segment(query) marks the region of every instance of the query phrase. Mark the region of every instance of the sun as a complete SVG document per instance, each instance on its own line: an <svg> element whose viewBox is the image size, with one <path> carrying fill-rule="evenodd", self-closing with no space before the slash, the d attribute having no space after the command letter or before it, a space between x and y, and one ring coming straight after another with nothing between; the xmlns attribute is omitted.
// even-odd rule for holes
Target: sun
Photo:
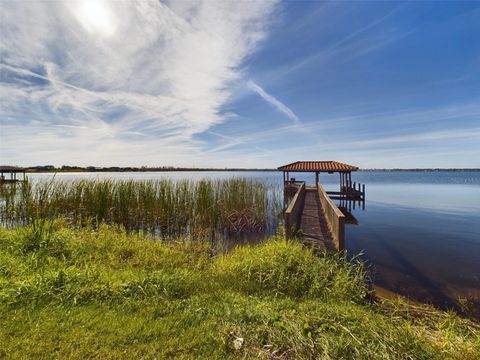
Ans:
<svg viewBox="0 0 480 360"><path fill-rule="evenodd" d="M77 19L88 32L92 34L97 34L108 37L114 34L115 30L115 25L113 15L111 10L106 2L102 0L83 0L78 5L74 12Z"/></svg>

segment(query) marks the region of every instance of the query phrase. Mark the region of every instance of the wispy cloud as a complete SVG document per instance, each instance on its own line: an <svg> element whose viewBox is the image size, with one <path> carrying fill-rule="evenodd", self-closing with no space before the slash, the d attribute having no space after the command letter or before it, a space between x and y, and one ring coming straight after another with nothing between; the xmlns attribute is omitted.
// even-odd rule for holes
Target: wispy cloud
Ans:
<svg viewBox="0 0 480 360"><path fill-rule="evenodd" d="M330 158L353 163L367 167L388 167L395 166L412 167L417 166L424 167L437 166L442 167L443 158L453 162L448 166L470 167L479 166L474 153L479 151L478 146L480 142L480 129L473 119L478 119L480 107L477 102L422 109L408 109L375 112L370 109L360 110L331 117L320 114L314 122L304 123L301 127L305 133L300 136L291 136L299 128L293 124L254 132L241 131L228 134L233 139L240 139L251 146L257 144L268 149L271 145L274 149L270 158L271 163L294 161L308 157L304 154L320 154L321 158ZM439 158L439 153L457 152L463 156L456 158L452 156ZM472 119L472 121L459 124L461 119ZM322 135L321 140L315 139L314 135ZM437 124L441 122L444 129L439 129Z"/></svg>
<svg viewBox="0 0 480 360"><path fill-rule="evenodd" d="M265 153L271 154L271 151L259 146L253 145L252 139L249 137L234 137L222 134L212 131L208 131L208 134L210 134L223 139L226 140L226 143L210 149L207 151L208 153L215 152L219 152L227 150L239 145L247 145L250 147Z"/></svg>
<svg viewBox="0 0 480 360"><path fill-rule="evenodd" d="M121 163L137 164L141 160L145 164L171 163L190 165L198 157L204 145L193 136L229 119L222 109L231 97L232 84L242 79L244 59L256 50L266 35L271 16L277 7L277 1L252 2L247 6L240 2L219 3L214 1L182 2L162 2L151 0L123 2L82 0L74 2L1 2L0 47L2 62L0 85L2 104L0 111L1 140L0 151L8 162L24 164L51 162L60 163L112 163L121 158Z"/></svg>
<svg viewBox="0 0 480 360"><path fill-rule="evenodd" d="M292 120L295 124L299 124L300 120L296 114L287 106L270 94L268 93L261 87L250 79L247 83L248 87L255 92L267 102L277 110L285 115Z"/></svg>
<svg viewBox="0 0 480 360"><path fill-rule="evenodd" d="M280 75L284 76L289 73L296 71L305 66L311 64L316 63L321 60L327 60L335 57L343 60L348 59L352 59L359 56L364 55L381 48L395 41L399 40L412 33L414 30L402 31L383 31L369 37L360 38L361 36L385 21L398 12L408 4L408 1L396 6L385 14L364 25L338 40L288 67Z"/></svg>
<svg viewBox="0 0 480 360"><path fill-rule="evenodd" d="M443 14L441 19L414 2L381 5L328 2L314 12L293 3L281 4L277 0L245 2L204 0L194 1L133 0L129 1L94 0L40 1L0 1L0 162L22 165L45 164L224 166L270 166L275 163L306 158L305 154L357 163L361 166L383 166L403 157L404 164L418 152L426 165L428 161L436 162L437 152L456 151L466 155L458 159L450 155L451 163L460 166L478 165L480 103L476 86L478 57L468 43L457 52L450 45L440 50L445 57L437 67L429 69L428 48L408 45L413 28L427 45L435 46L450 27L456 31L448 42L474 32L478 10L470 20L445 21L451 16ZM272 42L259 53L273 23L279 19L290 25L274 29ZM262 117L264 109L250 106L255 101L264 102L280 120ZM449 86L426 86L439 75L447 79ZM373 56L387 47L393 51ZM415 14L429 21L416 21ZM296 38L295 51L289 46ZM298 70L293 77L284 75ZM302 99L301 113L297 102Z"/></svg>
<svg viewBox="0 0 480 360"><path fill-rule="evenodd" d="M417 142L425 143L426 142L450 140L476 140L480 141L480 128L468 128L464 129L445 130L437 131L430 131L421 133L387 137L379 139L369 139L352 142L351 146L365 146L391 144L411 144Z"/></svg>

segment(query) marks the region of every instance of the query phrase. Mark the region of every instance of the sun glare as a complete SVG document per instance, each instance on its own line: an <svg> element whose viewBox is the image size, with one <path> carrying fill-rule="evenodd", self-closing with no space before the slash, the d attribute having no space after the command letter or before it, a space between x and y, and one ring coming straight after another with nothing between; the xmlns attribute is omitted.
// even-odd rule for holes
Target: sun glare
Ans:
<svg viewBox="0 0 480 360"><path fill-rule="evenodd" d="M111 36L115 31L115 25L113 19L112 13L105 1L99 0L83 0L75 10L75 16L86 30L90 33L94 33L106 36Z"/></svg>

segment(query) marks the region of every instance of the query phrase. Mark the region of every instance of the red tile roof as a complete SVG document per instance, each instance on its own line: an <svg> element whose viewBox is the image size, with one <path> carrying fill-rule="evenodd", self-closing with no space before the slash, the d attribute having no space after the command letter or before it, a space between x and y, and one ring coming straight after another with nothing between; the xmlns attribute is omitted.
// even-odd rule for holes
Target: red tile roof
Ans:
<svg viewBox="0 0 480 360"><path fill-rule="evenodd" d="M358 167L351 165L339 162L333 161L298 161L293 163L278 167L278 170L282 171L299 172L347 172L354 171L358 170Z"/></svg>

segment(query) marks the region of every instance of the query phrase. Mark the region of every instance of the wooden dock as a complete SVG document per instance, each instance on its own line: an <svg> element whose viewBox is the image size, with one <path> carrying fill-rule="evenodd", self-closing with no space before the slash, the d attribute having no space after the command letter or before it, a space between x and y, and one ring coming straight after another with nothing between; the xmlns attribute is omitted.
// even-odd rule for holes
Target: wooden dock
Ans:
<svg viewBox="0 0 480 360"><path fill-rule="evenodd" d="M321 185L313 186L306 186L304 182L297 182L294 188L290 183L287 191L295 192L293 196L286 195L286 199L291 199L285 211L285 222L286 234L288 238L302 238L304 242L317 247L329 250L342 250L344 246L344 232L345 216L329 197Z"/></svg>
<svg viewBox="0 0 480 360"><path fill-rule="evenodd" d="M13 166L4 166L0 165L0 184L13 184L21 181L25 181L26 179L25 173L25 169ZM21 178L17 177L17 174L23 174L23 178Z"/></svg>
<svg viewBox="0 0 480 360"><path fill-rule="evenodd" d="M304 241L309 244L330 250L335 250L335 246L331 231L330 231L320 199L316 187L306 187L304 205L300 217L299 229Z"/></svg>
<svg viewBox="0 0 480 360"><path fill-rule="evenodd" d="M286 236L290 238L302 238L306 242L315 244L320 247L340 251L344 249L344 231L345 223L352 223L356 218L347 218L332 200L339 200L345 209L352 201L354 208L357 201L364 207L365 199L365 184L352 182L351 172L357 171L359 167L335 161L298 161L277 168L283 172L284 194L284 221ZM320 182L320 173L339 173L339 191L332 191L326 192ZM315 174L315 186L306 186L305 182L290 178L290 172L299 173L310 172Z"/></svg>

